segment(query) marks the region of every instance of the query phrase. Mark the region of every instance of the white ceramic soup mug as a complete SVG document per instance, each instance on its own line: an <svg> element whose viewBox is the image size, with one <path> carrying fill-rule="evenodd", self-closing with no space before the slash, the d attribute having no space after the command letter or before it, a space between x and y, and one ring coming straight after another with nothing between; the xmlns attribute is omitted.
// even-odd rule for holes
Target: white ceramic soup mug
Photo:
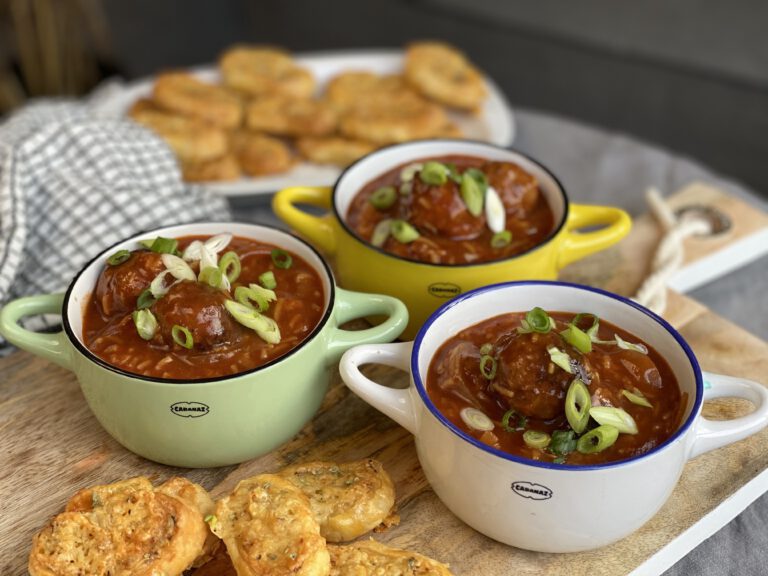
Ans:
<svg viewBox="0 0 768 576"><path fill-rule="evenodd" d="M688 459L750 436L768 425L768 388L747 380L702 372L688 344L666 321L638 304L602 290L559 282L514 282L483 287L458 297L437 310L422 327L414 342L356 346L345 353L340 364L342 379L356 394L412 432L422 468L435 493L454 514L476 530L500 542L530 550L546 552L573 552L597 548L621 539L639 528L659 510L671 493ZM628 331L656 349L668 361L682 392L687 394L687 405L678 430L667 440L646 454L617 462L585 466L573 466L535 461L502 452L464 433L441 414L427 395L425 386L429 365L441 345L459 332L482 321L504 313L528 311L537 306L550 311L589 312ZM719 397L741 397L755 404L755 410L747 415L727 421L710 421L701 415L703 401ZM361 373L358 366L374 363L387 365L411 372L411 383L407 389L392 389L373 382Z"/></svg>

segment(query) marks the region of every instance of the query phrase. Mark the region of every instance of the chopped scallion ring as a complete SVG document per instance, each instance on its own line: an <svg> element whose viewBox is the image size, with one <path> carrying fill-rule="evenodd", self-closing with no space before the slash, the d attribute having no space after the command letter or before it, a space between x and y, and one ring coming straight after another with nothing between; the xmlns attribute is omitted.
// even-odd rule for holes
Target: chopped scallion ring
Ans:
<svg viewBox="0 0 768 576"><path fill-rule="evenodd" d="M521 322L521 327L517 327L517 332L520 334L535 332L544 334L549 333L556 325L554 320L540 307L535 307L527 313L525 317Z"/></svg>
<svg viewBox="0 0 768 576"><path fill-rule="evenodd" d="M506 222L506 212L505 207L498 192L492 186L487 186L485 196L485 209L486 223L489 229L495 234L499 234L505 230Z"/></svg>
<svg viewBox="0 0 768 576"><path fill-rule="evenodd" d="M280 342L281 338L279 327L273 319L261 314L253 308L242 304L233 300L225 300L225 306L235 320L244 326L255 331L259 337L271 344L276 344Z"/></svg>
<svg viewBox="0 0 768 576"><path fill-rule="evenodd" d="M238 255L233 251L227 251L221 258L218 264L218 268L225 277L229 280L230 284L235 282L241 273L241 262Z"/></svg>
<svg viewBox="0 0 768 576"><path fill-rule="evenodd" d="M390 224L390 231L393 237L399 242L405 244L412 242L420 237L420 235L417 229L404 220L392 220Z"/></svg>
<svg viewBox="0 0 768 576"><path fill-rule="evenodd" d="M132 318L138 333L141 338L145 340L151 340L154 336L158 327L158 324L156 319L150 310L146 309L142 309L133 311Z"/></svg>
<svg viewBox="0 0 768 576"><path fill-rule="evenodd" d="M635 388L634 391L629 391L625 389L622 390L622 394L633 404L649 408L653 408L653 406L638 389Z"/></svg>
<svg viewBox="0 0 768 576"><path fill-rule="evenodd" d="M485 179L485 175L480 171L475 169L468 169L462 176L460 187L460 193L469 213L476 217L483 213L484 199L487 187L487 180L481 180L473 175L477 173L481 174Z"/></svg>
<svg viewBox="0 0 768 576"><path fill-rule="evenodd" d="M175 324L172 328L171 335L175 343L187 349L191 349L194 344L194 340L192 335L189 329L181 325Z"/></svg>
<svg viewBox="0 0 768 576"><path fill-rule="evenodd" d="M112 255L106 260L107 264L111 266L115 266L121 264L126 261L131 257L131 252L127 250L119 250Z"/></svg>
<svg viewBox="0 0 768 576"><path fill-rule="evenodd" d="M578 378L571 383L567 392L565 404L565 411L566 417L571 427L576 433L581 434L586 428L589 422L590 411L591 407L591 397L586 385Z"/></svg>
<svg viewBox="0 0 768 576"><path fill-rule="evenodd" d="M385 219L376 224L371 239L371 244L376 247L381 248L386 242L390 234L392 221L391 219Z"/></svg>
<svg viewBox="0 0 768 576"><path fill-rule="evenodd" d="M240 303L247 306L251 306L250 301L256 302L260 312L267 310L269 303L275 301L277 297L274 291L262 287L256 284L250 284L249 287L242 286L238 286L235 291L235 299Z"/></svg>
<svg viewBox="0 0 768 576"><path fill-rule="evenodd" d="M588 334L572 323L564 330L559 333L563 338L563 339L583 354L589 354L592 350L592 342Z"/></svg>
<svg viewBox="0 0 768 576"><path fill-rule="evenodd" d="M425 163L419 172L419 178L426 184L439 186L445 184L448 178L449 170L444 164L434 161L430 161Z"/></svg>
<svg viewBox="0 0 768 576"><path fill-rule="evenodd" d="M160 237L156 237L152 243L148 248L153 252L163 254L177 254L178 240Z"/></svg>
<svg viewBox="0 0 768 576"><path fill-rule="evenodd" d="M273 271L268 271L263 273L259 277L259 281L263 287L270 290L274 290L276 288L277 284Z"/></svg>
<svg viewBox="0 0 768 576"><path fill-rule="evenodd" d="M150 307L156 302L156 298L152 294L151 290L148 288L140 293L137 299L137 304L136 306L138 310L142 310Z"/></svg>
<svg viewBox="0 0 768 576"><path fill-rule="evenodd" d="M492 248L499 249L507 246L511 243L512 237L512 233L508 230L504 230L494 234L491 239L490 243Z"/></svg>
<svg viewBox="0 0 768 576"><path fill-rule="evenodd" d="M407 196L411 194L413 186L413 183L410 181L406 182L404 182L400 185L399 190L399 194L402 196Z"/></svg>
<svg viewBox="0 0 768 576"><path fill-rule="evenodd" d="M495 359L490 355L486 354L481 357L480 362L480 369L481 373L486 379L491 380L495 377L497 368L497 363Z"/></svg>
<svg viewBox="0 0 768 576"><path fill-rule="evenodd" d="M221 270L217 267L209 266L202 269L198 277L199 281L217 289L222 286L223 275Z"/></svg>
<svg viewBox="0 0 768 576"><path fill-rule="evenodd" d="M400 180L403 182L408 182L412 181L416 173L423 169L423 163L413 163L403 168L400 173Z"/></svg>
<svg viewBox="0 0 768 576"><path fill-rule="evenodd" d="M523 439L526 445L532 448L539 449L544 449L548 447L551 439L549 434L543 432L532 430L526 430L523 435Z"/></svg>
<svg viewBox="0 0 768 576"><path fill-rule="evenodd" d="M615 443L619 433L618 429L610 425L601 425L580 437L577 443L576 447L579 452L584 454L588 454L600 452L610 447Z"/></svg>
<svg viewBox="0 0 768 576"><path fill-rule="evenodd" d="M513 410L509 410L503 415L501 424L503 428L506 432L512 432L524 430L527 423L527 419L524 415L519 415ZM517 415L518 421L516 427L512 427L510 424L510 420Z"/></svg>
<svg viewBox="0 0 768 576"><path fill-rule="evenodd" d="M481 431L488 431L493 430L494 425L491 419L481 411L475 408L467 407L461 410L460 415L463 421L471 428Z"/></svg>
<svg viewBox="0 0 768 576"><path fill-rule="evenodd" d="M293 260L290 254L284 250L278 249L273 249L271 252L271 257L274 264L277 268L283 269L287 269L291 268Z"/></svg>
<svg viewBox="0 0 768 576"><path fill-rule="evenodd" d="M455 164L453 163L446 163L445 165L448 171L448 177L456 183L460 185L462 176L459 172Z"/></svg>
<svg viewBox="0 0 768 576"><path fill-rule="evenodd" d="M397 199L397 195L398 193L393 186L383 186L374 191L369 198L369 202L378 210L386 210L393 206Z"/></svg>
<svg viewBox="0 0 768 576"><path fill-rule="evenodd" d="M166 268L166 271L178 280L185 280L196 281L197 278L194 272L186 261L179 257L172 254L165 253L161 255L162 261Z"/></svg>
<svg viewBox="0 0 768 576"><path fill-rule="evenodd" d="M486 343L481 346L479 350L481 355L486 355L490 354L493 349L493 344L489 343Z"/></svg>
<svg viewBox="0 0 768 576"><path fill-rule="evenodd" d="M618 347L626 350L630 350L638 352L646 355L648 354L648 350L646 346L642 344L636 344L628 342L624 340L617 334L614 335Z"/></svg>
<svg viewBox="0 0 768 576"><path fill-rule="evenodd" d="M570 374L573 374L573 369L571 365L571 359L569 355L563 351L556 347L552 346L547 348L550 358L553 363L561 368Z"/></svg>
<svg viewBox="0 0 768 576"><path fill-rule="evenodd" d="M620 433L631 434L638 434L638 427L632 416L623 409L609 406L597 406L592 408L589 413L590 417L602 425L610 425L617 429Z"/></svg>

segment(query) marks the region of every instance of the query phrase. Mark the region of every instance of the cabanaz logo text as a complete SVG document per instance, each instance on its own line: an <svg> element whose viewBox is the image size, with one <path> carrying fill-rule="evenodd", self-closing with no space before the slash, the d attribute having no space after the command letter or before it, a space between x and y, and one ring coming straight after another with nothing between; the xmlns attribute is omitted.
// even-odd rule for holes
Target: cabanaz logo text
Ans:
<svg viewBox="0 0 768 576"><path fill-rule="evenodd" d="M529 482L521 481L519 482L513 482L511 488L515 493L525 498L537 500L545 500L552 497L552 491L544 486Z"/></svg>
<svg viewBox="0 0 768 576"><path fill-rule="evenodd" d="M206 415L210 410L209 406L198 402L178 402L171 405L170 409L176 416L194 418Z"/></svg>
<svg viewBox="0 0 768 576"><path fill-rule="evenodd" d="M457 285L450 283L434 283L428 286L428 292L433 296L440 298L451 298L461 293L461 288Z"/></svg>

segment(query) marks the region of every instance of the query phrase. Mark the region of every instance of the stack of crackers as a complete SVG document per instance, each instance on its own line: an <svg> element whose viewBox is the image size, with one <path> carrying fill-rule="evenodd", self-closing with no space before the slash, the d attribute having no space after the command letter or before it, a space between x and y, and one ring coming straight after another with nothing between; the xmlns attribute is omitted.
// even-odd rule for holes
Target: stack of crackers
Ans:
<svg viewBox="0 0 768 576"><path fill-rule="evenodd" d="M448 109L466 113L476 113L487 96L487 88L480 72L454 47L440 42L418 42L407 47L403 73L398 75L380 75L363 71L349 71L333 77L319 96L317 82L310 71L302 67L285 51L270 47L236 46L226 51L218 62L221 84L206 83L186 72L166 72L156 78L151 96L134 102L128 113L131 118L154 131L166 141L177 157L185 180L198 182L236 180L245 175L255 177L286 172L301 158L307 161L343 167L381 146L417 139L441 137L463 137L460 128L448 118Z"/></svg>

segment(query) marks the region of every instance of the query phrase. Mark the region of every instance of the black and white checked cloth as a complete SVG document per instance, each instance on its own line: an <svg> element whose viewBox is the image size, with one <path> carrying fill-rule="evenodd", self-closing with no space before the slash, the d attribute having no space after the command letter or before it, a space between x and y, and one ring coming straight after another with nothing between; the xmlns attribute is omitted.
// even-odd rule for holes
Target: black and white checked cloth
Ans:
<svg viewBox="0 0 768 576"><path fill-rule="evenodd" d="M165 144L150 132L128 120L96 118L89 103L49 100L29 105L0 124L0 306L20 296L63 291L81 267L104 248L137 232L167 225L204 220L224 221L231 218L226 199L211 194L201 187L184 184L174 157ZM31 330L51 326L53 319L31 318L24 325Z"/></svg>

